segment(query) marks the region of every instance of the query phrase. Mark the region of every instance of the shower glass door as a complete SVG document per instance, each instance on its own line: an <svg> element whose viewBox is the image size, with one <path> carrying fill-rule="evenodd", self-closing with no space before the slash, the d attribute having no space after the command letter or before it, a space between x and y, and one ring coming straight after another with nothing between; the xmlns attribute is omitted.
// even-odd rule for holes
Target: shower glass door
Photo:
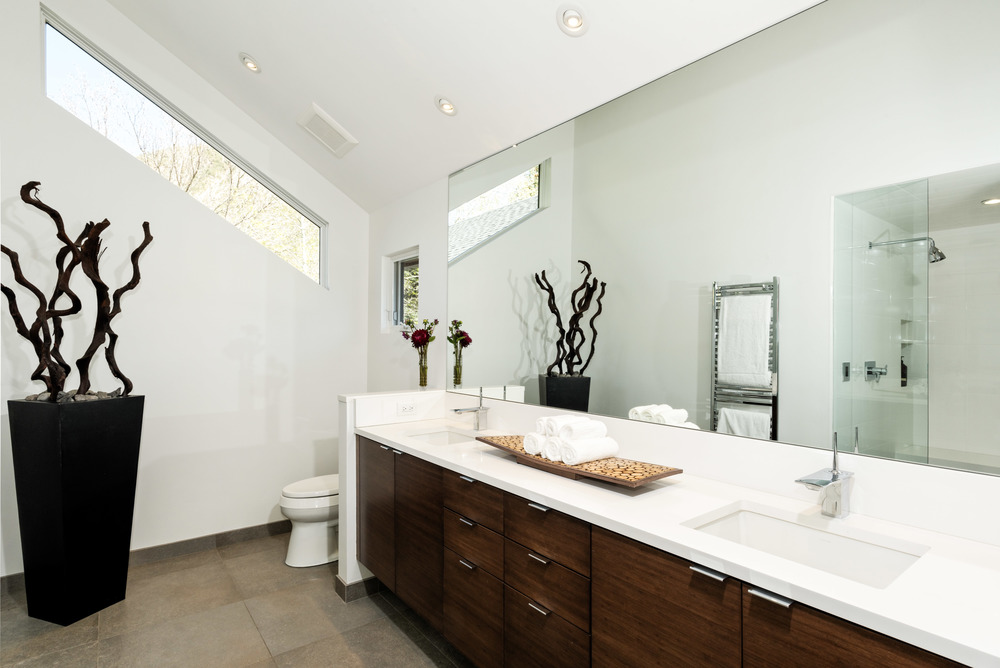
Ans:
<svg viewBox="0 0 1000 668"><path fill-rule="evenodd" d="M928 181L922 180L835 197L834 208L834 384L833 426L840 450L919 462L928 461L927 325L928 319Z"/></svg>

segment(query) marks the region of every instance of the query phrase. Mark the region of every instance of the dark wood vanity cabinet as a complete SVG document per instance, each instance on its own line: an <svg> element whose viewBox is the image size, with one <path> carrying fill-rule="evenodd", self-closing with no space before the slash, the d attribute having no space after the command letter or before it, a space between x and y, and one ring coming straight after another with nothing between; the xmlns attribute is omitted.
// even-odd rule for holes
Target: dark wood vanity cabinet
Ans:
<svg viewBox="0 0 1000 668"><path fill-rule="evenodd" d="M382 582L480 668L654 666L854 666L956 666L960 664L796 602L787 607L754 595L746 584L639 542L358 436L358 558Z"/></svg>
<svg viewBox="0 0 1000 668"><path fill-rule="evenodd" d="M749 668L779 666L811 668L818 665L845 666L890 666L894 668L906 668L956 666L962 665L945 658L796 602L786 607L753 595L750 587L743 584L743 665Z"/></svg>
<svg viewBox="0 0 1000 668"><path fill-rule="evenodd" d="M442 469L426 461L362 437L358 437L358 559L387 587L412 609L436 628L442 628L443 539L442 522Z"/></svg>
<svg viewBox="0 0 1000 668"><path fill-rule="evenodd" d="M592 531L593 556L592 607L592 649L594 666L704 666L721 667L741 665L741 583L731 577L721 581L690 568L690 563L660 550L595 526Z"/></svg>

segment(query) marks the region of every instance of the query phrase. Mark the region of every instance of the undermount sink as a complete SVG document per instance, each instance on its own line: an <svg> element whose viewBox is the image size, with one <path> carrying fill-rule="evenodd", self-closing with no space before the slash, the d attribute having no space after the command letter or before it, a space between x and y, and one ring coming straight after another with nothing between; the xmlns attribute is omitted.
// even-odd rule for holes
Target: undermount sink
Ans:
<svg viewBox="0 0 1000 668"><path fill-rule="evenodd" d="M813 516L801 517L792 512L746 502L738 502L688 521L684 525L702 532L870 586L884 589L919 559L929 547L848 527L834 525L837 521Z"/></svg>
<svg viewBox="0 0 1000 668"><path fill-rule="evenodd" d="M475 437L456 431L443 429L429 432L410 434L410 438L412 438L423 441L431 445L450 445L471 442L475 440Z"/></svg>

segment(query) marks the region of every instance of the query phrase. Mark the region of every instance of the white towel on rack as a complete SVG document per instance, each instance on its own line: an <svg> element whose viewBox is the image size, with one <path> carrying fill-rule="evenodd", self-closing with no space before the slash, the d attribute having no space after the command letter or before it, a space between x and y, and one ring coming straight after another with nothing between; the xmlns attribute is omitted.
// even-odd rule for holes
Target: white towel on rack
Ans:
<svg viewBox="0 0 1000 668"><path fill-rule="evenodd" d="M615 456L619 449L618 444L613 438L605 437L564 441L560 454L563 462L569 465L574 465Z"/></svg>
<svg viewBox="0 0 1000 668"><path fill-rule="evenodd" d="M525 452L532 455L540 455L546 438L544 435L537 432L530 432L524 436L523 444Z"/></svg>
<svg viewBox="0 0 1000 668"><path fill-rule="evenodd" d="M754 295L731 295L721 297L717 351L717 378L719 383L744 387L771 388L772 375L768 363L772 305L772 294Z"/></svg>
<svg viewBox="0 0 1000 668"><path fill-rule="evenodd" d="M749 407L740 408L721 407L719 413L717 432L769 440L771 427L771 414L769 408L757 409Z"/></svg>

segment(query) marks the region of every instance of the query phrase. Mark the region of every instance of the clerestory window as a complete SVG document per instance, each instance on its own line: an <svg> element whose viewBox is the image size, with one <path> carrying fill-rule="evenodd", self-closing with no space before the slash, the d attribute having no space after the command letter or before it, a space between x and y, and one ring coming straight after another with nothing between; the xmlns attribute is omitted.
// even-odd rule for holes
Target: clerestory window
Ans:
<svg viewBox="0 0 1000 668"><path fill-rule="evenodd" d="M46 95L72 113L314 281L322 284L323 249L326 225L306 207L229 150L205 130L150 89L98 48L53 16L46 16L45 43Z"/></svg>

